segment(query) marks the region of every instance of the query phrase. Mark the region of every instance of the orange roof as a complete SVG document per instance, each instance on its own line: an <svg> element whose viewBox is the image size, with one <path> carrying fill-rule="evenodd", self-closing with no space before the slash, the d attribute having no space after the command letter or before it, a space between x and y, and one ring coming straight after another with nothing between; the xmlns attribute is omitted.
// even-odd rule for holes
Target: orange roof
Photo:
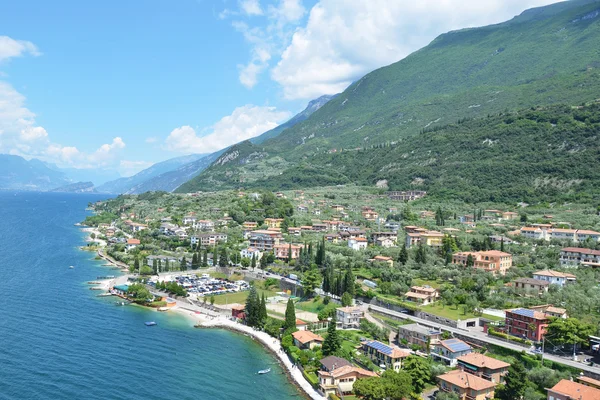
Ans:
<svg viewBox="0 0 600 400"><path fill-rule="evenodd" d="M580 382L584 382L590 385L591 386L600 388L600 381L589 377L583 376L581 376L577 378Z"/></svg>
<svg viewBox="0 0 600 400"><path fill-rule="evenodd" d="M479 377L459 370L455 370L442 375L438 376L438 379L459 387L465 389L472 389L476 391L479 391L487 389L492 389L495 387L495 383Z"/></svg>
<svg viewBox="0 0 600 400"><path fill-rule="evenodd" d="M128 239L127 242L127 244L131 244L138 245L140 244L140 240L138 239Z"/></svg>
<svg viewBox="0 0 600 400"><path fill-rule="evenodd" d="M350 365L346 365L339 368L337 368L330 372L324 371L318 371L319 375L336 378L339 378L346 375L352 374L356 374L359 378L366 377L373 377L378 375L371 371L366 370L361 368Z"/></svg>
<svg viewBox="0 0 600 400"><path fill-rule="evenodd" d="M320 336L310 331L304 331L300 330L302 331L297 331L293 333L292 334L294 338L295 339L302 344L310 343L310 342L314 341L318 341L322 342L324 339Z"/></svg>
<svg viewBox="0 0 600 400"><path fill-rule="evenodd" d="M589 230L577 230L577 233L580 234L596 235L600 235L600 233L595 231Z"/></svg>
<svg viewBox="0 0 600 400"><path fill-rule="evenodd" d="M571 398L579 400L596 400L600 399L600 390L592 387L588 386L575 382L569 380L563 379L548 391L553 392L568 396Z"/></svg>
<svg viewBox="0 0 600 400"><path fill-rule="evenodd" d="M576 278L576 276L572 274L559 272L558 271L548 270L544 270L542 271L538 271L533 273L533 275L545 276L563 278Z"/></svg>
<svg viewBox="0 0 600 400"><path fill-rule="evenodd" d="M511 364L477 353L469 353L469 354L459 357L458 356L458 360L481 368L485 367L493 370L503 368L508 368Z"/></svg>
<svg viewBox="0 0 600 400"><path fill-rule="evenodd" d="M374 260L379 261L393 261L392 257L382 256L379 255L374 257Z"/></svg>

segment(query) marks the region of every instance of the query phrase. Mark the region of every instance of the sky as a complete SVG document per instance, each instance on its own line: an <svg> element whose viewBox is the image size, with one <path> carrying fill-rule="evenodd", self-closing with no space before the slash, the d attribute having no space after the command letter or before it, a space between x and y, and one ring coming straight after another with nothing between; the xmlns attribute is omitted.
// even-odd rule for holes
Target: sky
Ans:
<svg viewBox="0 0 600 400"><path fill-rule="evenodd" d="M554 0L145 0L82 1L78 0L0 0L0 152L45 160L66 168L110 170L123 176L129 176L159 161L192 153L209 153L258 135L282 123L304 108L309 101L325 94L340 93L351 83L373 70L400 60L449 30L487 25L507 20L527 9L558 2Z"/></svg>

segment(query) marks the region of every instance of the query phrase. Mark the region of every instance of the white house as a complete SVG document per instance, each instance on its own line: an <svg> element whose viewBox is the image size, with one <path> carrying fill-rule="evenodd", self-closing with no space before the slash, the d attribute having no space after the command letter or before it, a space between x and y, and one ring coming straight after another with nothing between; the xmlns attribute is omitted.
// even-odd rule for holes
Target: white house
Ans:
<svg viewBox="0 0 600 400"><path fill-rule="evenodd" d="M254 256L257 262L262 258L262 254L260 250L250 247L241 250L240 254L242 258L247 258L252 259Z"/></svg>
<svg viewBox="0 0 600 400"><path fill-rule="evenodd" d="M563 287L567 284L576 281L576 275L550 270L544 270L542 271L538 271L533 273L533 278L538 280L550 282L552 284L559 285L557 286Z"/></svg>
<svg viewBox="0 0 600 400"><path fill-rule="evenodd" d="M367 239L358 237L357 238L349 239L348 242L348 247L352 248L353 250L357 250L357 251L366 249L368 244Z"/></svg>
<svg viewBox="0 0 600 400"><path fill-rule="evenodd" d="M358 307L345 307L336 309L336 321L338 328L345 329L360 329L360 321L364 316L364 312Z"/></svg>
<svg viewBox="0 0 600 400"><path fill-rule="evenodd" d="M191 215L188 215L183 217L182 222L185 225L192 225L196 222L197 218L195 216Z"/></svg>
<svg viewBox="0 0 600 400"><path fill-rule="evenodd" d="M128 251L132 249L133 249L139 245L140 245L140 240L138 239L128 239L126 243L126 250Z"/></svg>

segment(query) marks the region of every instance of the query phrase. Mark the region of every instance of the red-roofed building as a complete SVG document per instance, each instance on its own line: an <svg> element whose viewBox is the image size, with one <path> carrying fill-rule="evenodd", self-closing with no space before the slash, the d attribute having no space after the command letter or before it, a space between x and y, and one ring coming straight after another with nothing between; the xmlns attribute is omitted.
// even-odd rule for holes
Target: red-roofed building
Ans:
<svg viewBox="0 0 600 400"><path fill-rule="evenodd" d="M600 399L600 389L575 382L569 380L563 379L550 389L548 389L548 400L596 400Z"/></svg>
<svg viewBox="0 0 600 400"><path fill-rule="evenodd" d="M310 331L306 330L300 330L293 333L292 334L294 342L294 345L301 349L311 349L318 345L318 346L322 345L324 339L320 336Z"/></svg>

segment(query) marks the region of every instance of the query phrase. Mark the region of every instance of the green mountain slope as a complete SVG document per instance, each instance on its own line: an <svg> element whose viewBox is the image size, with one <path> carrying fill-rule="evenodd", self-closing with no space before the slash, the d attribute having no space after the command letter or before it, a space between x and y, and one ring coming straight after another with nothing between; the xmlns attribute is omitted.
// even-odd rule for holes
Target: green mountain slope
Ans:
<svg viewBox="0 0 600 400"><path fill-rule="evenodd" d="M359 80L304 121L255 148L244 147L249 153L238 155L249 162L212 166L178 190L189 191L254 185L256 181L267 182L266 177L286 185L282 178L289 175L300 178L293 169L300 164L310 162L310 169L319 168L319 158L327 158L330 152L391 143L403 148L403 153L418 152L426 142L428 135L421 135L421 131L452 123L464 118L481 118L507 110L521 110L529 107L556 104L580 104L600 97L600 0L581 0L560 3L527 11L508 22L486 27L461 30L441 35L429 45L396 63L372 72ZM340 178L331 175L335 169L310 172L325 182ZM245 157L259 150L262 157ZM351 176L353 171L343 171L344 176ZM394 177L385 178L392 182Z"/></svg>

